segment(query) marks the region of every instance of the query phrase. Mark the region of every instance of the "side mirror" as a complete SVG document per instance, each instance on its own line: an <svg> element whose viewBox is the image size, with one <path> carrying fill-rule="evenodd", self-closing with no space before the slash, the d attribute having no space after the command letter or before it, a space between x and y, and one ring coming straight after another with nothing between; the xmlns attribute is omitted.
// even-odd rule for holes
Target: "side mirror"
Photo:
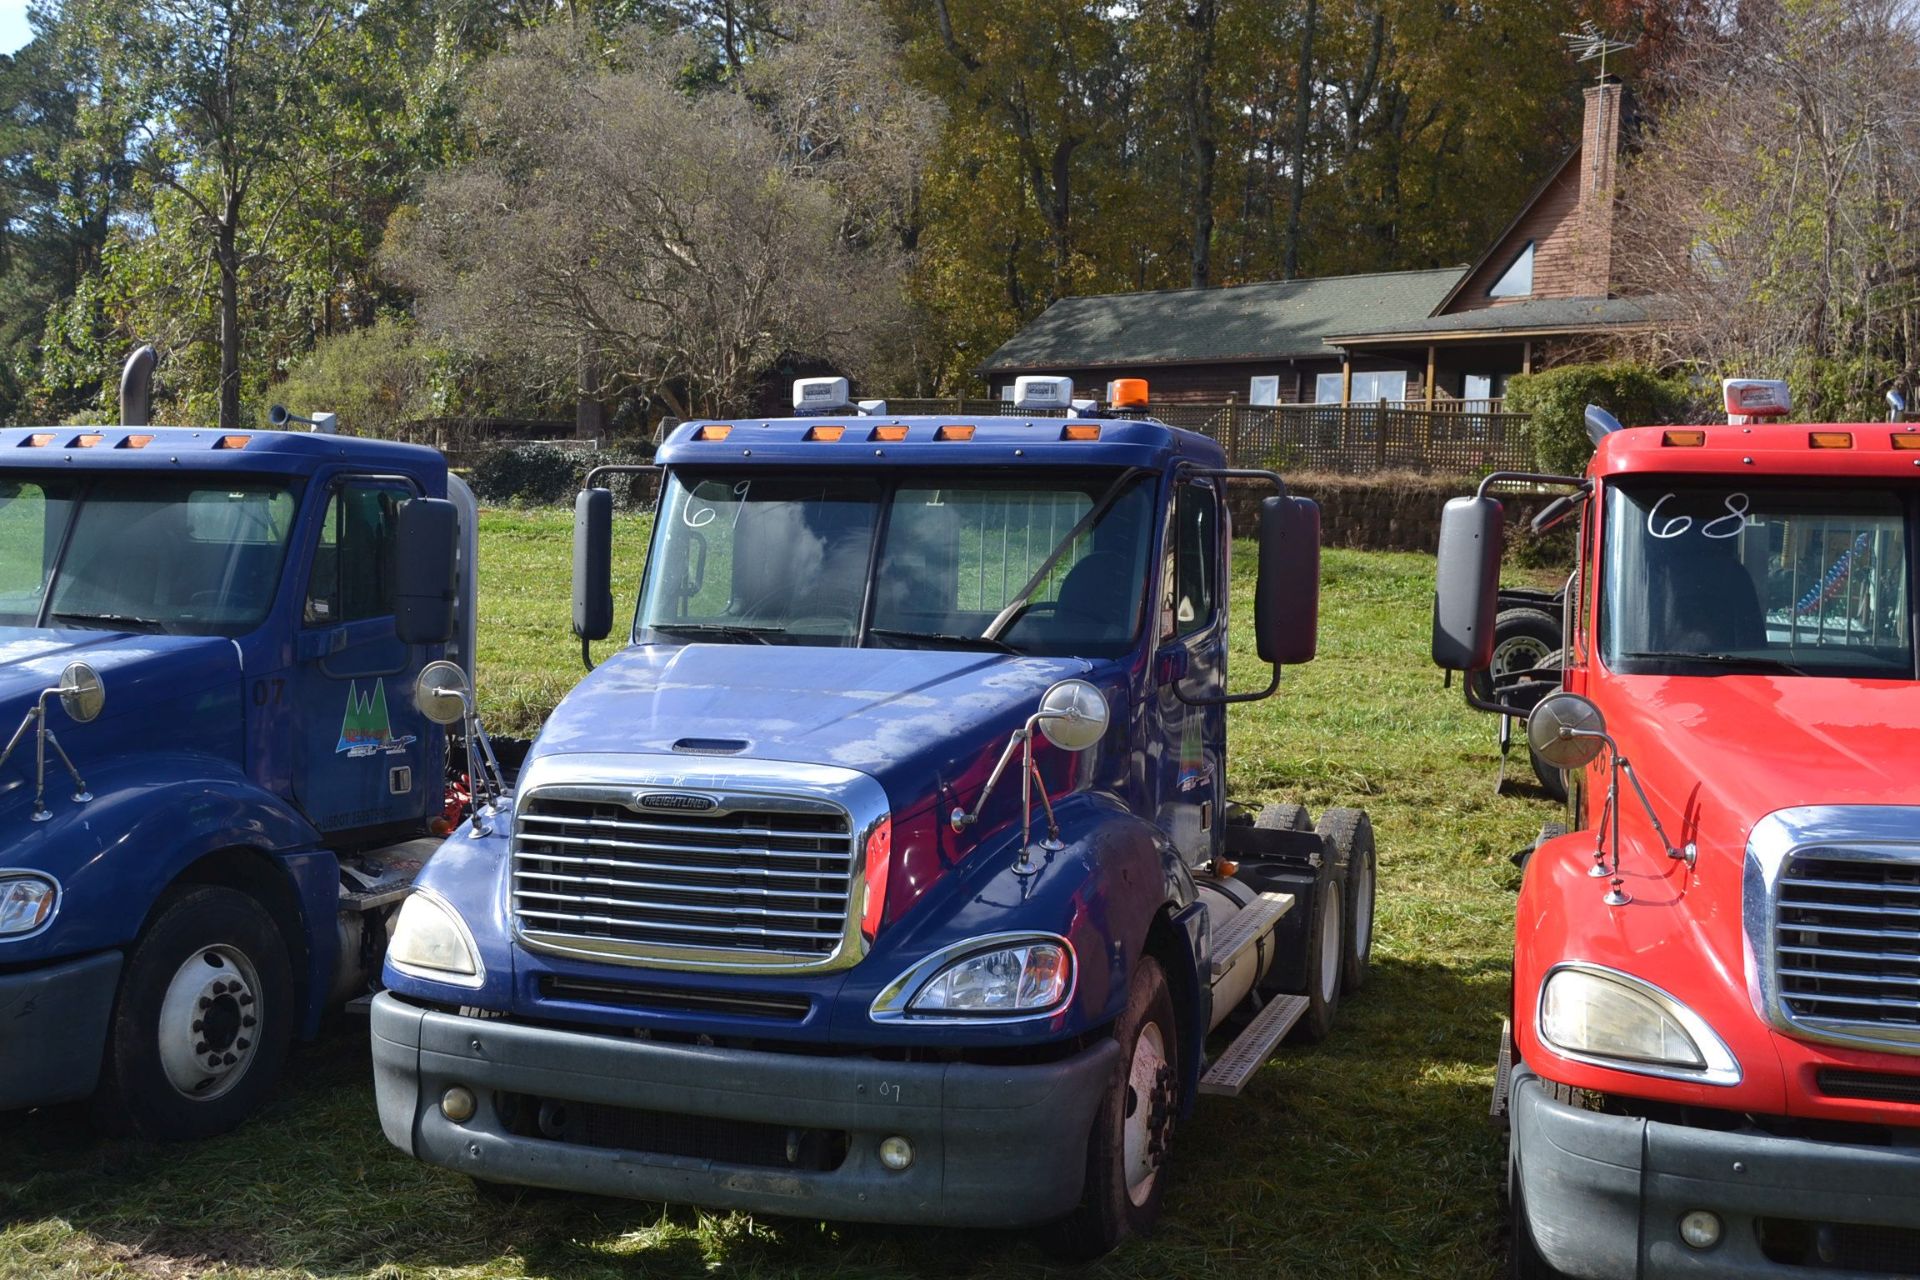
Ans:
<svg viewBox="0 0 1920 1280"><path fill-rule="evenodd" d="M422 714L432 723L444 726L460 722L467 713L470 693L464 670L453 662L441 660L426 665L416 679L415 702Z"/></svg>
<svg viewBox="0 0 1920 1280"><path fill-rule="evenodd" d="M1497 500L1487 497L1463 497L1450 500L1443 509L1438 550L1432 646L1433 661L1446 670L1481 671L1491 666L1494 645L1499 571L1504 541L1504 509Z"/></svg>
<svg viewBox="0 0 1920 1280"><path fill-rule="evenodd" d="M97 718L103 708L105 696L103 683L95 668L83 661L74 661L66 666L62 673L58 696L65 712L75 723L86 724Z"/></svg>
<svg viewBox="0 0 1920 1280"><path fill-rule="evenodd" d="M395 566L396 628L399 639L406 644L443 645L453 636L456 593L458 518L456 505L446 500L417 498L400 503L397 515L397 553Z"/></svg>
<svg viewBox="0 0 1920 1280"><path fill-rule="evenodd" d="M1084 680L1073 678L1054 684L1044 693L1036 718L1040 732L1056 747L1071 752L1086 751L1101 741L1109 725L1110 712L1107 702L1097 687Z"/></svg>
<svg viewBox="0 0 1920 1280"><path fill-rule="evenodd" d="M1259 521L1260 554L1255 597L1256 648L1261 661L1276 666L1298 665L1311 661L1316 655L1320 568L1320 523L1317 503L1300 496L1268 497L1261 502Z"/></svg>
<svg viewBox="0 0 1920 1280"><path fill-rule="evenodd" d="M1597 756L1606 742L1604 718L1597 705L1581 695L1562 691L1550 694L1535 705L1527 720L1527 735L1530 747L1547 765L1564 770L1582 769Z"/></svg>
<svg viewBox="0 0 1920 1280"><path fill-rule="evenodd" d="M572 629L585 641L603 640L611 633L613 622L613 604L611 586L611 550L613 495L609 489L597 488L580 491L576 500L573 552L572 605Z"/></svg>

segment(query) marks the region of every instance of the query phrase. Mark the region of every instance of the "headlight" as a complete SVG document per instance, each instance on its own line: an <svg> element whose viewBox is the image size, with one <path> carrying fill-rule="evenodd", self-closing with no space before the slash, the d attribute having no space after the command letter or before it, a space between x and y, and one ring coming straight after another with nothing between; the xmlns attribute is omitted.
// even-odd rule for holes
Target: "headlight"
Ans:
<svg viewBox="0 0 1920 1280"><path fill-rule="evenodd" d="M1663 990L1624 973L1594 965L1562 965L1549 974L1542 991L1539 1022L1541 1035L1550 1047L1566 1056L1620 1069L1727 1085L1739 1082L1739 1066L1726 1046L1698 1015Z"/></svg>
<svg viewBox="0 0 1920 1280"><path fill-rule="evenodd" d="M463 922L450 906L436 896L418 890L403 900L386 954L400 970L440 981L454 981L467 986L479 986L482 973L476 949Z"/></svg>
<svg viewBox="0 0 1920 1280"><path fill-rule="evenodd" d="M19 875L0 878L0 937L35 932L52 917L57 899L58 887L49 879L35 875Z"/></svg>
<svg viewBox="0 0 1920 1280"><path fill-rule="evenodd" d="M920 987L907 1006L911 1011L929 1013L1028 1013L1049 1009L1061 1003L1069 989L1072 973L1069 954L1063 943L1037 942L979 953L948 965Z"/></svg>

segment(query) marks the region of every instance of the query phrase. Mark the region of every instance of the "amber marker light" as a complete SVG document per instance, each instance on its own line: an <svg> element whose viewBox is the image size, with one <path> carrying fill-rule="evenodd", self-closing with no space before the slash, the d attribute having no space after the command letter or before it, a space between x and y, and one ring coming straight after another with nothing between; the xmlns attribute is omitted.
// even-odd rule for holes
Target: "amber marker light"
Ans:
<svg viewBox="0 0 1920 1280"><path fill-rule="evenodd" d="M725 441L731 433L732 426L724 424L708 424L698 428L693 438L698 441Z"/></svg>
<svg viewBox="0 0 1920 1280"><path fill-rule="evenodd" d="M904 441L908 435L908 428L904 425L895 424L876 426L870 431L868 439L874 442L897 442Z"/></svg>
<svg viewBox="0 0 1920 1280"><path fill-rule="evenodd" d="M1138 378L1123 378L1114 380L1111 386L1111 408L1141 408L1147 406L1149 389L1147 380Z"/></svg>
<svg viewBox="0 0 1920 1280"><path fill-rule="evenodd" d="M1706 441L1706 433L1702 430L1670 430L1663 433L1662 442L1664 446L1675 447L1702 447Z"/></svg>
<svg viewBox="0 0 1920 1280"><path fill-rule="evenodd" d="M137 449L146 447L154 438L149 434L132 434L122 439L115 447Z"/></svg>
<svg viewBox="0 0 1920 1280"><path fill-rule="evenodd" d="M936 430L935 441L972 441L976 428L972 425L962 425L955 424L941 426Z"/></svg>
<svg viewBox="0 0 1920 1280"><path fill-rule="evenodd" d="M1920 433L1896 433L1891 438L1891 446L1897 450L1920 450Z"/></svg>
<svg viewBox="0 0 1920 1280"><path fill-rule="evenodd" d="M214 447L218 449L244 449L250 443L251 435L224 435L219 438Z"/></svg>
<svg viewBox="0 0 1920 1280"><path fill-rule="evenodd" d="M26 438L23 442L24 447L45 447L53 443L54 435L50 433L34 433Z"/></svg>
<svg viewBox="0 0 1920 1280"><path fill-rule="evenodd" d="M90 448L99 445L104 438L103 434L89 433L75 437L70 447Z"/></svg>
<svg viewBox="0 0 1920 1280"><path fill-rule="evenodd" d="M838 425L817 425L809 428L804 438L809 441L837 442L843 437L846 427Z"/></svg>
<svg viewBox="0 0 1920 1280"><path fill-rule="evenodd" d="M1074 441L1097 441L1100 437L1100 428L1099 424L1081 423L1071 423L1062 428L1061 440Z"/></svg>
<svg viewBox="0 0 1920 1280"><path fill-rule="evenodd" d="M1811 448L1826 449L1844 449L1851 448L1853 444L1852 434L1848 432L1815 431L1809 433L1809 444Z"/></svg>

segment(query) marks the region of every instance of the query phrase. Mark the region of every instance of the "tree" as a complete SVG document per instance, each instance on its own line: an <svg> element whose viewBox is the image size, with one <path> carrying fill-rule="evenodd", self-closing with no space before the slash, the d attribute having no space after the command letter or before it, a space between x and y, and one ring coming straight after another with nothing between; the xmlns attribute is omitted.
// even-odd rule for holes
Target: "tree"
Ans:
<svg viewBox="0 0 1920 1280"><path fill-rule="evenodd" d="M423 324L469 351L520 352L548 380L596 370L606 389L632 384L659 396L680 416L740 408L759 373L788 352L857 363L899 315L899 254L851 231L871 203L846 203L832 178L839 148L863 146L835 129L784 129L753 103L730 89L685 92L679 72L687 63L684 44L657 44L633 29L605 48L582 28L560 24L524 38L485 67L467 101L466 119L478 142L474 158L430 179L419 208L396 221L389 265L419 296ZM822 177L796 161L797 138L814 139L798 150L826 167ZM814 125L835 117L822 98Z"/></svg>

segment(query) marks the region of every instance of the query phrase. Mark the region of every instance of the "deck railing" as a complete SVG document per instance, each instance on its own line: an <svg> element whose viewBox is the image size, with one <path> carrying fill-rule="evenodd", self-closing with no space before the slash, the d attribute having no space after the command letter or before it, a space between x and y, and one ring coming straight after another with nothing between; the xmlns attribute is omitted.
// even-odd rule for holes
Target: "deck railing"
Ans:
<svg viewBox="0 0 1920 1280"><path fill-rule="evenodd" d="M1227 452L1230 466L1355 474L1386 471L1473 475L1496 469L1530 469L1533 460L1524 428L1528 415L1505 412L1502 401L1442 401L1429 408L1424 402L1378 401L1369 403L1277 405L1150 403L1144 415L1213 437ZM889 398L889 413L982 416L1009 413L1008 403L982 399Z"/></svg>

